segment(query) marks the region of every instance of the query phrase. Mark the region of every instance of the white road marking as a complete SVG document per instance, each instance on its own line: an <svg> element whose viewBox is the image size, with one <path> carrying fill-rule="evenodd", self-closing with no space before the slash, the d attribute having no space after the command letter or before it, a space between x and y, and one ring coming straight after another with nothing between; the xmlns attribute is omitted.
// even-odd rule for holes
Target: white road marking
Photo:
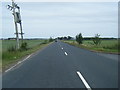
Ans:
<svg viewBox="0 0 120 90"><path fill-rule="evenodd" d="M6 72L10 71L12 69L17 66L17 64L13 66L5 71Z"/></svg>
<svg viewBox="0 0 120 90"><path fill-rule="evenodd" d="M66 57L68 55L66 51L65 53Z"/></svg>
<svg viewBox="0 0 120 90"><path fill-rule="evenodd" d="M77 73L80 78L84 84L85 86L88 90L92 90L90 86L89 86L87 82L79 71L77 71Z"/></svg>
<svg viewBox="0 0 120 90"><path fill-rule="evenodd" d="M62 47L61 49L63 49Z"/></svg>
<svg viewBox="0 0 120 90"><path fill-rule="evenodd" d="M10 71L11 70L18 65L28 59L31 55L29 55L29 56L24 59L25 60L20 61L16 64L10 68L5 71L6 72Z"/></svg>

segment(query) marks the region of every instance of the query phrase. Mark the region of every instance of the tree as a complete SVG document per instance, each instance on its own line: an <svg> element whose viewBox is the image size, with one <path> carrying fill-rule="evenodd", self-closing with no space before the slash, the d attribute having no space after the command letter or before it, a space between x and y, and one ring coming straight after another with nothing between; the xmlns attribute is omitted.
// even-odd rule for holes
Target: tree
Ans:
<svg viewBox="0 0 120 90"><path fill-rule="evenodd" d="M63 40L63 37L58 37L58 40Z"/></svg>
<svg viewBox="0 0 120 90"><path fill-rule="evenodd" d="M81 33L77 35L76 36L76 41L80 44L84 43L83 42L83 38Z"/></svg>
<svg viewBox="0 0 120 90"><path fill-rule="evenodd" d="M97 33L93 39L94 44L97 45L101 43L100 35L98 34Z"/></svg>
<svg viewBox="0 0 120 90"><path fill-rule="evenodd" d="M53 38L51 36L49 39L49 42L52 42L53 40Z"/></svg>
<svg viewBox="0 0 120 90"><path fill-rule="evenodd" d="M68 36L67 39L70 40L73 38L70 36Z"/></svg>
<svg viewBox="0 0 120 90"><path fill-rule="evenodd" d="M66 35L65 37L63 37L64 40L68 40L67 39Z"/></svg>

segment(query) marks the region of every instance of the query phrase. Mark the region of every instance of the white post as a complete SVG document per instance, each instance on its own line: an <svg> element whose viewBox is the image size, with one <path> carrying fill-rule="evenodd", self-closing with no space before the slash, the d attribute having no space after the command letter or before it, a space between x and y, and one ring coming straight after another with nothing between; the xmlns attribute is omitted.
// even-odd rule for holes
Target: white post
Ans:
<svg viewBox="0 0 120 90"><path fill-rule="evenodd" d="M19 36L17 24L16 19L15 6L14 0L12 0L13 13L15 26L16 34L15 32L16 35L16 39L17 41L16 44L18 50L20 48L19 41Z"/></svg>

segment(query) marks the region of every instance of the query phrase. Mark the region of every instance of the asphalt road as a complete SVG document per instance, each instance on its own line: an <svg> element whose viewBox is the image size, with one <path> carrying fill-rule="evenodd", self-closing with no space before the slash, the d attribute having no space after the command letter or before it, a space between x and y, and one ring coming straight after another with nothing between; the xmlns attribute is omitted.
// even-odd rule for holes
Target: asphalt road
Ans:
<svg viewBox="0 0 120 90"><path fill-rule="evenodd" d="M106 54L102 54L93 52L79 48L72 46L62 42L58 41L51 44L49 46L38 52L34 55L30 56L24 61L13 68L7 71L3 74L3 79L2 77L3 85L2 83L3 88L89 88L87 87L94 88L118 88L118 56L116 55Z"/></svg>

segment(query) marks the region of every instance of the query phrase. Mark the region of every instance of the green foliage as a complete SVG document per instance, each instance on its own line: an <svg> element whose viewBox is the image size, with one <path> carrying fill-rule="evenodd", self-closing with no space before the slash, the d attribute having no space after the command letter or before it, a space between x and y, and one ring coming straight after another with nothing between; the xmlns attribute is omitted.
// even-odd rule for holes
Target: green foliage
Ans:
<svg viewBox="0 0 120 90"><path fill-rule="evenodd" d="M116 44L112 46L103 46L104 49L118 49L118 44Z"/></svg>
<svg viewBox="0 0 120 90"><path fill-rule="evenodd" d="M12 52L16 51L16 47L14 46L12 46L8 48L8 52Z"/></svg>
<svg viewBox="0 0 120 90"><path fill-rule="evenodd" d="M16 40L2 40L2 52L4 52L8 51L8 48L14 46L16 46ZM24 42L27 42L28 46L28 48L32 48L38 45L39 45L45 41L43 40L24 40ZM23 42L20 42L20 46L21 44Z"/></svg>
<svg viewBox="0 0 120 90"><path fill-rule="evenodd" d="M100 35L98 34L97 33L93 39L94 44L96 45L100 45L101 43Z"/></svg>
<svg viewBox="0 0 120 90"><path fill-rule="evenodd" d="M45 41L40 44L47 44L48 42L48 40L43 40Z"/></svg>
<svg viewBox="0 0 120 90"><path fill-rule="evenodd" d="M84 43L83 42L83 38L81 33L77 35L76 36L76 41L80 44Z"/></svg>
<svg viewBox="0 0 120 90"><path fill-rule="evenodd" d="M101 44L97 46L93 43L93 40L84 40L83 44L81 45L80 45L75 42L74 44L73 41L63 41L65 42L71 45L72 45L83 48L94 51L104 52L109 53L113 53L118 54L119 53L120 55L120 40L118 43L118 40L111 40L107 39L109 40L102 40Z"/></svg>
<svg viewBox="0 0 120 90"><path fill-rule="evenodd" d="M54 40L51 36L49 39L49 42L55 41Z"/></svg>
<svg viewBox="0 0 120 90"><path fill-rule="evenodd" d="M69 36L68 35L67 40L71 40L72 38L73 37Z"/></svg>
<svg viewBox="0 0 120 90"><path fill-rule="evenodd" d="M28 49L28 45L27 42L23 42L20 47L20 50L27 50Z"/></svg>
<svg viewBox="0 0 120 90"><path fill-rule="evenodd" d="M118 50L118 52L120 52L120 48L119 50L120 45L120 41L117 41L119 42L112 44L114 45L109 46L111 45L103 46L104 49L111 49Z"/></svg>
<svg viewBox="0 0 120 90"><path fill-rule="evenodd" d="M45 41L46 44L42 44L44 43L44 40L27 40L23 41L28 43L27 44L23 43L25 44L21 44L20 48L21 47L19 50L16 50L16 47L12 47L16 45L16 41L14 40L15 41L11 40L3 40L2 47L3 45L2 56L2 66L3 68L2 69L8 68L10 65L16 62L21 58L34 52L40 49L41 49L49 44L48 40ZM8 50L9 48L7 47L10 47L10 53Z"/></svg>

